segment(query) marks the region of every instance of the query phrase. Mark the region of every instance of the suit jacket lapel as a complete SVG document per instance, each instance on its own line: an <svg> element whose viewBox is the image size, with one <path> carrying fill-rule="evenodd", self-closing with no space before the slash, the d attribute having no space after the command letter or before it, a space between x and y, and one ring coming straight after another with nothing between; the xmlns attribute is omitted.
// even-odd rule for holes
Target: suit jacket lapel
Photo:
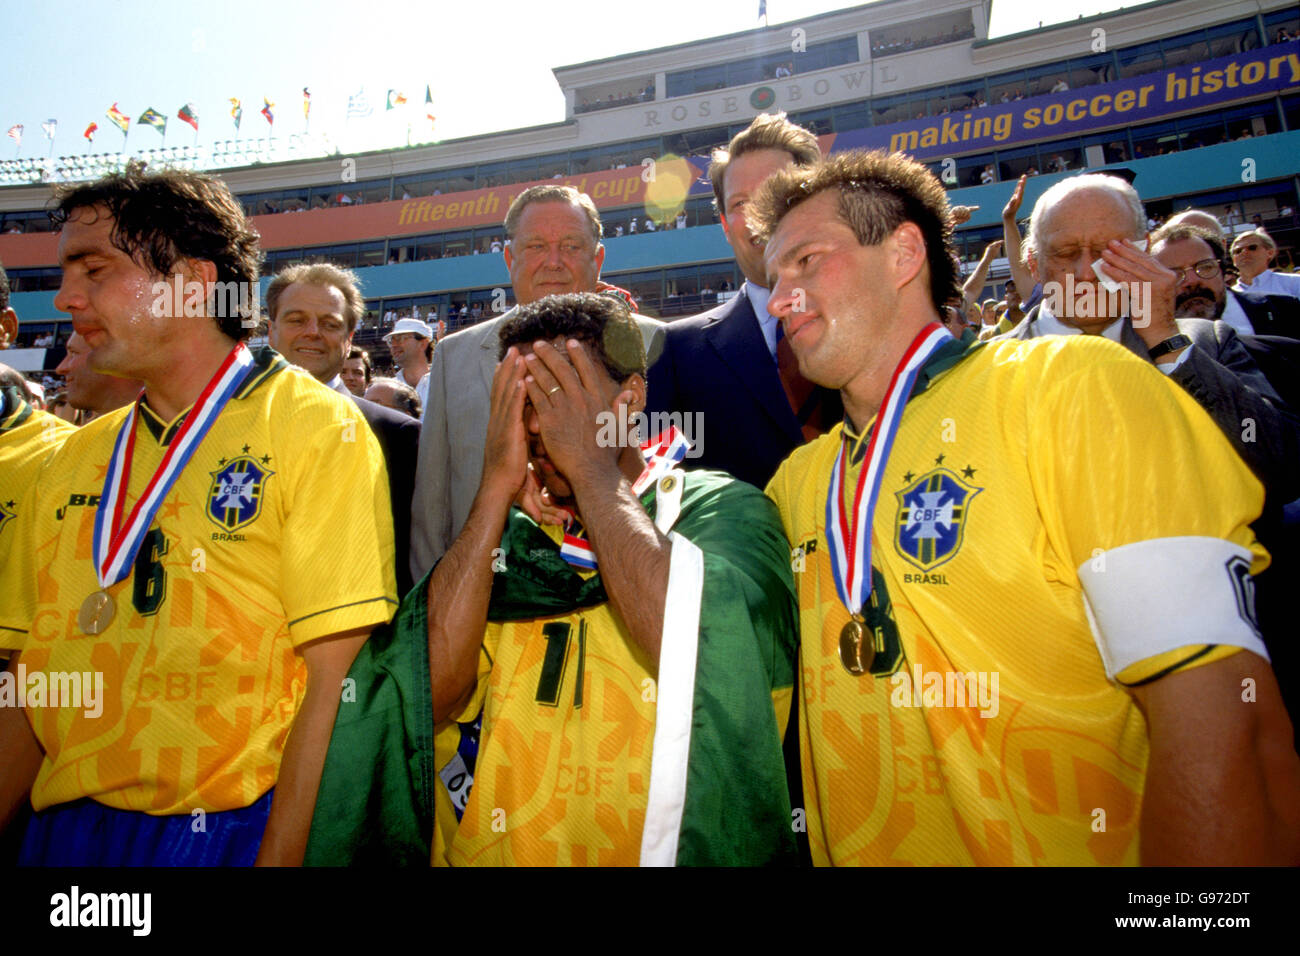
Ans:
<svg viewBox="0 0 1300 956"><path fill-rule="evenodd" d="M769 350L748 297L742 290L732 301L733 307L705 330L706 337L721 359L733 372L767 414L797 443L802 443L802 434L776 370L776 363Z"/></svg>

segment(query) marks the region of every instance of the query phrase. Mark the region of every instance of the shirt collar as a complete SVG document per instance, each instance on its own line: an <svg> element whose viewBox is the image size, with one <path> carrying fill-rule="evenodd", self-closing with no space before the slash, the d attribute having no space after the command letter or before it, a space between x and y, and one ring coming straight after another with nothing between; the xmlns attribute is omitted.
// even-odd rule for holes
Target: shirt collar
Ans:
<svg viewBox="0 0 1300 956"><path fill-rule="evenodd" d="M1235 293L1230 290L1225 290L1225 305L1221 320L1228 324L1239 334L1256 334L1253 325L1242 307Z"/></svg>
<svg viewBox="0 0 1300 956"><path fill-rule="evenodd" d="M1064 335L1083 334L1081 330L1075 327L1067 325L1055 317L1044 302L1040 307L1037 322L1039 335ZM1120 344L1123 322L1122 318L1116 320L1103 329L1101 334L1112 341Z"/></svg>
<svg viewBox="0 0 1300 956"><path fill-rule="evenodd" d="M746 280L742 286L743 291L749 300L770 353L775 357L777 344L777 328L779 324L779 319L768 312L767 305L770 299L770 290Z"/></svg>
<svg viewBox="0 0 1300 956"><path fill-rule="evenodd" d="M911 391L908 397L909 401L926 390L945 373L965 359L974 354L984 343L979 341L974 331L968 328L963 331L961 339L953 339L939 348L919 369ZM864 456L874 423L874 417L862 433L854 433L853 425L846 412L843 422L843 439L848 446L850 464L858 464Z"/></svg>

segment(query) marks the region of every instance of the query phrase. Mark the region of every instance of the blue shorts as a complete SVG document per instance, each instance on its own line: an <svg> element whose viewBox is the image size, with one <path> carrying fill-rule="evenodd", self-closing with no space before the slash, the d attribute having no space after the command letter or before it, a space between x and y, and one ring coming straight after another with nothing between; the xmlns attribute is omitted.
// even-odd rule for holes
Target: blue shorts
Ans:
<svg viewBox="0 0 1300 956"><path fill-rule="evenodd" d="M253 865L265 830L272 799L273 789L249 807L221 812L207 812L202 818L191 815L155 815L112 808L88 799L56 805L34 814L26 830L18 860L18 866L247 866Z"/></svg>

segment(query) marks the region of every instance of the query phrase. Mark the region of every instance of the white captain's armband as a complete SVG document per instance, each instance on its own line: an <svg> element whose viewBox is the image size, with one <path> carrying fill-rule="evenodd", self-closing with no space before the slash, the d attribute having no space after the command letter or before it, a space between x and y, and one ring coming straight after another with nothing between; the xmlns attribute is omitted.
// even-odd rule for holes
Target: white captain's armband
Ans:
<svg viewBox="0 0 1300 956"><path fill-rule="evenodd" d="M1269 660L1256 619L1254 582L1250 573L1251 553L1245 548L1219 538L1197 536L1155 539L1122 546L1086 560L1078 569L1091 628L1109 679L1136 663L1181 647L1196 645L1229 645L1245 649Z"/></svg>

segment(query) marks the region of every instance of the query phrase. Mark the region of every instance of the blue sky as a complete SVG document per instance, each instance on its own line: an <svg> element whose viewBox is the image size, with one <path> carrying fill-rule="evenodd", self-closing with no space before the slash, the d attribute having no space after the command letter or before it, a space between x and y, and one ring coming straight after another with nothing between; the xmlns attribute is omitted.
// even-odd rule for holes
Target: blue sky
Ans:
<svg viewBox="0 0 1300 956"><path fill-rule="evenodd" d="M114 101L132 119L129 150L161 145L159 132L135 123L149 106L169 116L166 146L194 144L194 132L174 117L181 104L193 102L200 117L199 143L233 137L228 99L235 96L243 102L242 137L265 136L269 127L259 113L265 96L275 102L275 136L303 132L302 87L312 90L311 132L325 132L346 151L404 144L408 120L423 131L425 85L432 87L438 140L563 120L563 98L551 73L553 67L757 27L757 0L570 0L547 4L509 0L478 2L355 0L221 0L204 4L153 0L46 0L9 7L10 34L0 92L0 131L23 123L23 142L17 154L12 140L0 137L0 158L45 156L50 148L40 123L57 118L55 156L87 152L82 132L92 120L100 126L91 152L119 150L123 137L104 115ZM1044 15L1042 0L994 0L994 36L1032 29ZM849 6L844 0L768 0L769 21L774 24ZM1050 8L1057 22L1120 7L1120 2L1063 0ZM370 121L345 121L347 98L363 88L375 111ZM393 87L411 99L405 110L384 110L386 92Z"/></svg>

